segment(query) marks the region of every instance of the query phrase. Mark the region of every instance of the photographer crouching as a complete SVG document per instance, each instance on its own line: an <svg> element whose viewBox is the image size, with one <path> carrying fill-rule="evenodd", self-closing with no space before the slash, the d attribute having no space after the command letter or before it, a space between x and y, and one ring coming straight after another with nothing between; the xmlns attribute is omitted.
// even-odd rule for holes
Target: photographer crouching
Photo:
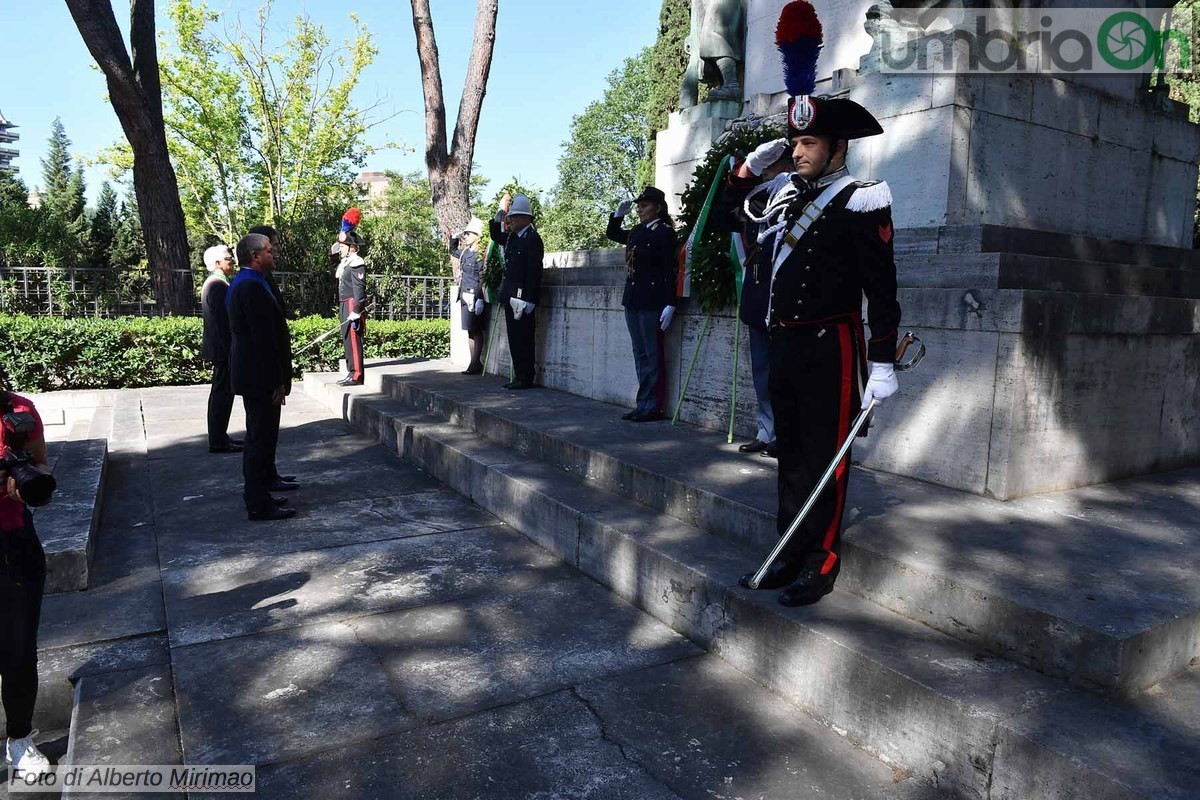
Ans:
<svg viewBox="0 0 1200 800"><path fill-rule="evenodd" d="M34 744L33 716L38 686L37 661L37 633L46 577L46 559L29 508L47 504L55 488L55 480L50 471L42 422L33 402L8 390L6 379L0 389L0 418L3 440L0 450L0 479L5 483L0 489L0 694L7 724L6 763L17 774L40 774L49 769L49 761Z"/></svg>

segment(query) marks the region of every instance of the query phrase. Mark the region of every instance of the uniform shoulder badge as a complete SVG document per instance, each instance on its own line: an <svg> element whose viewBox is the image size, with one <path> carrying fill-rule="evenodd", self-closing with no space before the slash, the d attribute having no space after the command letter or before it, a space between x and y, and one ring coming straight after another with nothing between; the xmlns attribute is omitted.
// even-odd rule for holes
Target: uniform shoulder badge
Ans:
<svg viewBox="0 0 1200 800"><path fill-rule="evenodd" d="M847 210L862 213L874 211L889 207L892 203L892 198L889 186L885 181L859 181L854 184L855 190L849 199L846 206Z"/></svg>

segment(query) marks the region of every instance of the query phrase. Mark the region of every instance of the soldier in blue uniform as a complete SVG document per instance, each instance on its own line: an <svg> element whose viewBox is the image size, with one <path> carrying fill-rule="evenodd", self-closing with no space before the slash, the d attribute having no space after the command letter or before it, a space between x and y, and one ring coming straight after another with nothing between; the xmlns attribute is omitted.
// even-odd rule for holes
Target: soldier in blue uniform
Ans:
<svg viewBox="0 0 1200 800"><path fill-rule="evenodd" d="M776 457L774 415L769 393L769 349L770 339L767 321L772 265L769 252L765 255L757 236L762 232L766 209L782 189L789 187L792 168L790 149L786 140L776 140L773 147L760 149L749 157L755 167L750 172L763 182L743 203L744 190L724 191L717 207L717 223L739 237L744 250L742 292L738 319L747 326L753 381L757 404L757 431L755 439L739 446L739 452L748 454L757 453L770 457Z"/></svg>
<svg viewBox="0 0 1200 800"><path fill-rule="evenodd" d="M507 212L500 210L489 224L491 238L504 249L504 275L498 294L503 305L514 377L504 388L512 390L525 390L535 386L535 346L536 334L535 311L540 299L540 290L543 267L544 247L542 240L532 223L533 212L530 199L525 194L516 194Z"/></svg>
<svg viewBox="0 0 1200 800"><path fill-rule="evenodd" d="M795 170L788 187L775 193L768 204L760 246L770 260L772 272L766 320L771 331L769 392L775 416L779 475L778 530L783 534L845 439L853 418L873 397L880 402L898 389L893 370L901 310L897 301L890 191L885 183L858 181L848 174L845 162L849 141L882 133L882 127L866 109L850 100L800 96L789 101L788 141ZM831 591L840 570L840 536L848 479L848 456L781 556L771 566L759 589L785 588L778 601L787 606L810 605ZM761 180L752 167L768 159L765 151L781 147L774 141L763 146L731 175L731 191L747 192ZM863 333L862 297L866 297L871 338ZM748 587L752 572L739 581Z"/></svg>
<svg viewBox="0 0 1200 800"><path fill-rule="evenodd" d="M639 385L635 408L621 418L636 422L647 422L665 419L664 411L659 407L661 336L669 328L675 309L676 234L667 209L665 193L649 185L635 201L623 201L609 220L606 235L610 240L626 246L627 275L622 302L630 335ZM632 204L636 203L639 225L630 231L621 226Z"/></svg>

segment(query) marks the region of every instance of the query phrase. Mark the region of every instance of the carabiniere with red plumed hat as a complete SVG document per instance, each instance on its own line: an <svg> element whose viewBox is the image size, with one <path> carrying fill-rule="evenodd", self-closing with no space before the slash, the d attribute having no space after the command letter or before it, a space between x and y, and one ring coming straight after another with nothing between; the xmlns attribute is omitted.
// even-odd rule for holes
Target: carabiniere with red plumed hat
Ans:
<svg viewBox="0 0 1200 800"><path fill-rule="evenodd" d="M758 243L770 269L770 298L765 321L769 329L769 390L775 421L779 498L777 525L783 534L848 435L851 421L873 398L878 404L897 390L894 363L901 312L897 300L890 190L885 182L855 179L845 164L850 141L882 134L883 128L867 109L849 99L815 96L817 61L822 45L821 24L811 3L793 0L782 10L776 36L789 97L787 138L760 145L732 174L728 191L749 195L770 194L764 212L751 217L761 225ZM777 600L786 607L814 604L831 591L841 568L841 530L849 473L849 455L756 589L783 589ZM764 185L760 177L765 169L789 153L795 172ZM864 296L870 333L866 334L862 312ZM739 582L749 589L753 572Z"/></svg>

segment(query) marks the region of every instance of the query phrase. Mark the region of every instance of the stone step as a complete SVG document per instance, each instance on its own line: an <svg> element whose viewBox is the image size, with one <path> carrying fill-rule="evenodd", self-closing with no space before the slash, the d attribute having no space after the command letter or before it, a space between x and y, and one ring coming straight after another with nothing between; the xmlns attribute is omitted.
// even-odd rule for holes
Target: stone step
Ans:
<svg viewBox="0 0 1200 800"><path fill-rule="evenodd" d="M595 486L549 464L500 445L461 426L423 414L388 398L324 387L310 379L309 391L323 392L335 408L346 407L347 418L438 479L444 481L555 554L718 655L735 667L889 763L981 797L992 767L992 742L1002 723L1067 691L1065 685L980 651L847 592L836 592L816 607L786 610L774 603L774 592L749 592L736 586L736 573L755 556L747 546L709 536L680 520Z"/></svg>
<svg viewBox="0 0 1200 800"><path fill-rule="evenodd" d="M1047 674L1101 692L1134 692L1183 671L1200 653L1200 588L1191 580L1186 555L1200 549L1200 535L1187 521L1196 504L1166 477L1002 502L877 472L856 469L848 501L843 553L846 565L839 586L943 632ZM368 386L436 419L450 421L500 445L544 461L605 490L645 504L753 552L749 564L769 552L776 539L774 461L741 456L718 434L685 426L635 426L618 420L621 408L553 391L499 392L492 377L467 381L446 365L431 363L367 370ZM1200 474L1182 473L1195 498L1200 498ZM1112 559L1124 559L1124 570L1111 570ZM1031 570L1030 551L1039 551ZM1038 550L1053 541L1053 551Z"/></svg>
<svg viewBox="0 0 1200 800"><path fill-rule="evenodd" d="M75 685L68 750L59 768L60 775L72 767L84 766L153 765L178 765L183 763L170 666L162 664L134 669L81 677ZM86 785L64 788L62 798L112 797L110 793L90 792ZM150 794L131 791L127 796L138 797Z"/></svg>
<svg viewBox="0 0 1200 800"><path fill-rule="evenodd" d="M101 510L107 458L107 438L84 438L48 443L48 453L58 486L50 504L34 510L35 525L46 554L47 577L45 590L47 594L87 589L93 556L94 542Z"/></svg>

